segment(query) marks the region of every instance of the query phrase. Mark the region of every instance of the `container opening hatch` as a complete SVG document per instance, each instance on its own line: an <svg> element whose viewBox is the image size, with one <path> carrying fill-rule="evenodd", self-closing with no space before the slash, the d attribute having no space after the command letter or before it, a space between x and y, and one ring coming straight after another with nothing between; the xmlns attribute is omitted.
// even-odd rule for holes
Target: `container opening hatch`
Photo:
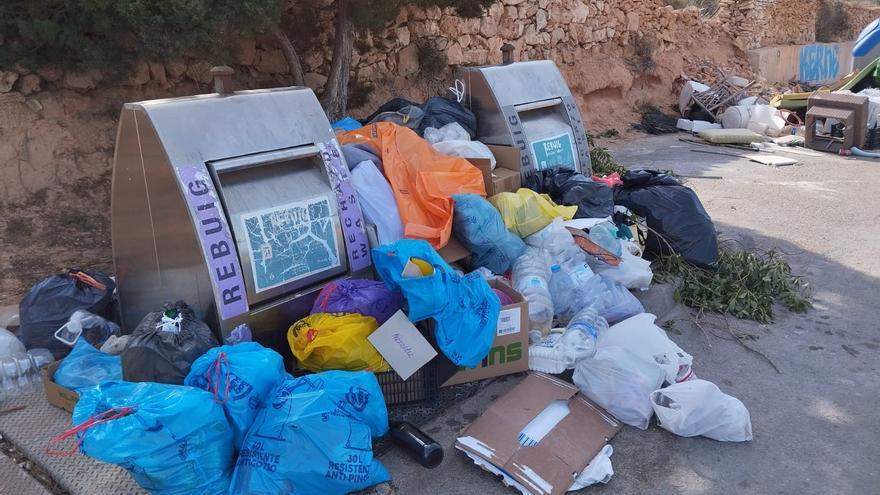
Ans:
<svg viewBox="0 0 880 495"><path fill-rule="evenodd" d="M530 147L529 151L535 163L535 170L539 171L559 167L575 170L579 170L579 164L570 122L560 97L553 99L518 105L514 106Z"/></svg>
<svg viewBox="0 0 880 495"><path fill-rule="evenodd" d="M244 276L248 303L254 309L260 304L323 282L348 271L348 264L336 198L332 189L320 151L317 147L309 145L246 156L208 162L212 177L227 216Z"/></svg>

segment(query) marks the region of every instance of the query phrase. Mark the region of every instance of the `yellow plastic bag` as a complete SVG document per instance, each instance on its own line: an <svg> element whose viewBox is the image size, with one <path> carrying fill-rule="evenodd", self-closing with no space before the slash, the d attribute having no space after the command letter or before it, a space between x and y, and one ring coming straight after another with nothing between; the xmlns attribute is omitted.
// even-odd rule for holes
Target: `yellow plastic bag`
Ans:
<svg viewBox="0 0 880 495"><path fill-rule="evenodd" d="M520 188L516 193L504 192L491 197L489 201L499 210L508 230L522 237L528 236L540 230L550 224L553 219L560 216L567 220L571 220L577 210L577 206L559 206L546 194L539 194L530 189Z"/></svg>
<svg viewBox="0 0 880 495"><path fill-rule="evenodd" d="M311 371L340 370L354 371L367 370L377 372L388 371L390 366L366 338L379 327L374 317L351 313L343 314L315 313L294 323L288 330L287 338L292 352L301 367Z"/></svg>

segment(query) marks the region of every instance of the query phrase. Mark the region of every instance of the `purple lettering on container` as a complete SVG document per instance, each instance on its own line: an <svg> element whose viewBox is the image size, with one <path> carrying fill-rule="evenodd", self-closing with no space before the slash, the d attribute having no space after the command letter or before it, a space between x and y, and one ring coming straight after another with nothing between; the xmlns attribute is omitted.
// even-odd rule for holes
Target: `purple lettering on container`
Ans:
<svg viewBox="0 0 880 495"><path fill-rule="evenodd" d="M215 301L222 319L226 320L248 312L248 306L246 292L236 247L231 235L224 213L218 206L220 202L211 180L207 173L198 167L176 167L178 179L192 217L205 261L213 281Z"/></svg>
<svg viewBox="0 0 880 495"><path fill-rule="evenodd" d="M332 187L335 193L342 224L344 239L352 271L358 271L371 266L370 252L363 218L350 177L349 171L343 162L335 139L327 143L319 144L324 162L328 165L328 173Z"/></svg>

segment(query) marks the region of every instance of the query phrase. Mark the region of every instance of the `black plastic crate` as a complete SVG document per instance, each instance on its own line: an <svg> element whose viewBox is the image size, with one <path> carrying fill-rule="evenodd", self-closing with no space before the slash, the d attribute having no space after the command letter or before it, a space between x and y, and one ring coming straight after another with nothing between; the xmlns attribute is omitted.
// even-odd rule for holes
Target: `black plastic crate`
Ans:
<svg viewBox="0 0 880 495"><path fill-rule="evenodd" d="M394 371L375 373L377 379L385 397L385 401L388 406L407 406L428 404L435 401L438 393L439 387L436 370L433 361L419 369L405 381Z"/></svg>

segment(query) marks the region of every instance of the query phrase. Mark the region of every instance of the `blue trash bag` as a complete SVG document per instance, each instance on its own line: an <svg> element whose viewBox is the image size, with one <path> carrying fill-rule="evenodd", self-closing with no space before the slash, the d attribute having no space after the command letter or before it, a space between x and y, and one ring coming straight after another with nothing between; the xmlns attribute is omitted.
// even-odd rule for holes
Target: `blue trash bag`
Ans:
<svg viewBox="0 0 880 495"><path fill-rule="evenodd" d="M410 320L416 322L429 318L435 319L435 336L438 347L455 365L470 368L477 366L487 355L493 342L501 305L497 296L482 276L477 271L463 276L452 269L426 241L406 239L372 249L374 266L385 283L393 290L400 290L407 300ZM433 266L434 274L413 278L403 278L403 271L411 257L422 260Z"/></svg>
<svg viewBox="0 0 880 495"><path fill-rule="evenodd" d="M373 458L372 441L388 432L387 410L382 392L372 372L327 371L298 378L289 377L276 387L248 433L234 470L230 494L265 494L328 495L349 493L389 480L390 476L382 464Z"/></svg>
<svg viewBox="0 0 880 495"><path fill-rule="evenodd" d="M255 342L245 342L235 345L227 345L213 348L193 362L183 384L211 392L215 402L222 404L234 433L234 445L239 449L258 411L273 388L287 376L281 355Z"/></svg>
<svg viewBox="0 0 880 495"><path fill-rule="evenodd" d="M525 245L522 239L510 232L507 228L498 210L484 198L478 195L470 194L453 195L455 203L453 225L453 232L460 241L473 253L472 264L474 268L484 267L496 274L503 274L511 268L514 262L525 251Z"/></svg>
<svg viewBox="0 0 880 495"><path fill-rule="evenodd" d="M215 403L212 394L192 387L145 382L139 383L118 381L104 383L92 388L83 390L73 413L72 422L84 431L76 434L81 441L80 452L101 461L118 465L127 470L141 487L155 495L218 494L227 492L234 460L233 433L221 405Z"/></svg>
<svg viewBox="0 0 880 495"><path fill-rule="evenodd" d="M115 381L122 380L122 370L121 357L105 353L94 347L83 338L79 338L76 342L71 352L61 361L56 370L53 379L58 385L74 391L94 386L105 381Z"/></svg>

